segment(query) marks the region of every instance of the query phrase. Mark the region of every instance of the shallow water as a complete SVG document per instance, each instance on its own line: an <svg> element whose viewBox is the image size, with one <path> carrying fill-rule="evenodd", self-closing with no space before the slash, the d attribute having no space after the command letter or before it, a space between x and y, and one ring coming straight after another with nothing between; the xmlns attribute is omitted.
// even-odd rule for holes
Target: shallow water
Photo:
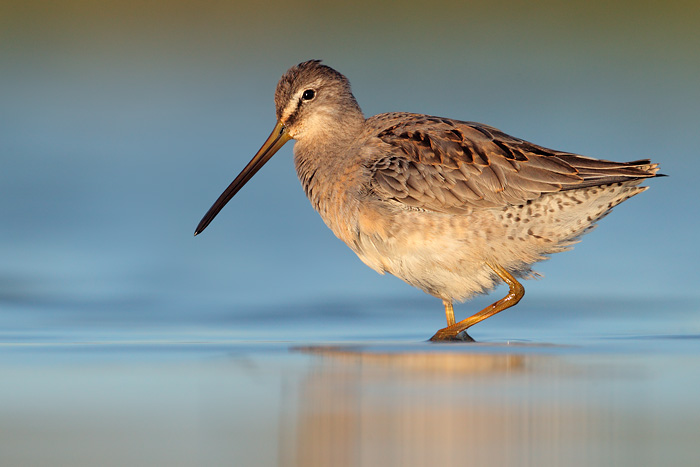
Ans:
<svg viewBox="0 0 700 467"><path fill-rule="evenodd" d="M186 320L169 324L142 322L139 330L125 331L125 321L76 328L73 333L36 335L20 330L3 335L0 347L0 432L2 465L214 465L459 465L693 465L700 461L697 445L700 411L696 394L700 383L700 330L697 311L690 303L671 303L673 324L686 333L659 333L659 304L627 303L634 311L634 332L629 331L629 321L613 320L600 303L583 303L548 320L547 303L527 303L473 329L475 343L435 344L424 341L437 323L418 308L440 304L421 300L405 306L403 321L395 322L396 311L384 306L347 313L321 326L318 306L286 310L295 320L252 321L242 329L237 323L204 319L196 332Z"/></svg>

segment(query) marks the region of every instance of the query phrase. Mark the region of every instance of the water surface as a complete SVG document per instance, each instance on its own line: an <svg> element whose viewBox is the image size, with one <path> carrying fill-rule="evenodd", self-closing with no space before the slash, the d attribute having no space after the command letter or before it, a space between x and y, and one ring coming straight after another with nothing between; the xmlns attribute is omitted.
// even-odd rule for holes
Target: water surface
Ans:
<svg viewBox="0 0 700 467"><path fill-rule="evenodd" d="M549 321L546 303L523 304L505 316L473 329L475 343L435 344L425 341L439 320L424 317L421 308L441 304L426 300L404 305L402 321L389 306L365 307L348 303L348 313L322 324L321 310L331 315L333 308L313 305L276 311L259 312L261 320L241 321L205 319L197 327L185 320L166 325L143 320L138 329L125 330L128 320L114 318L115 322L38 335L19 330L4 335L0 347L0 430L3 447L0 458L3 465L120 465L138 463L162 465L424 465L431 461L444 465L692 465L698 462L697 427L700 420L696 389L700 384L700 335L695 310L689 303L673 303L672 319L688 331L684 334L658 333L659 304L634 303L634 320L643 324L629 332L628 322L609 318L616 310L585 302Z"/></svg>

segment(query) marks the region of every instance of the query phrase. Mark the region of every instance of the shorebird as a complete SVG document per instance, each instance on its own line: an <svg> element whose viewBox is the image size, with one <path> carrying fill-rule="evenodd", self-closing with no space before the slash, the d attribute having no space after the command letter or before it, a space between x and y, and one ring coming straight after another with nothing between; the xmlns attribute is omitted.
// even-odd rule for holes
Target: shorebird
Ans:
<svg viewBox="0 0 700 467"><path fill-rule="evenodd" d="M615 206L648 188L637 186L645 179L657 176L658 166L647 159L630 162L615 162L544 148L483 124L412 113L384 113L365 119L345 76L315 59L292 67L280 78L275 94L277 124L259 151L205 214L194 234L201 234L222 208L287 141L294 138L294 165L306 195L332 232L349 246L365 264L381 274L389 273L443 301L447 324L430 339L434 341L469 339L465 329L519 302L525 290L517 279L535 276L531 266L554 253L567 250ZM501 281L509 286L508 294L488 307L456 323L452 304L491 290Z"/></svg>

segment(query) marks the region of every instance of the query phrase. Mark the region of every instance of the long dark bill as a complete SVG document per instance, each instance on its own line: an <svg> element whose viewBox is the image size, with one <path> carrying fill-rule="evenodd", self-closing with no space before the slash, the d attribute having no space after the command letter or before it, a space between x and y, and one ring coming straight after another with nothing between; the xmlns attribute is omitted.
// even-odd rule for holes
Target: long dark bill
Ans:
<svg viewBox="0 0 700 467"><path fill-rule="evenodd" d="M277 122L276 126L268 138L252 159L221 195L206 213L198 225L194 233L195 236L202 232L229 201L255 174L285 143L291 139L285 127L281 122Z"/></svg>

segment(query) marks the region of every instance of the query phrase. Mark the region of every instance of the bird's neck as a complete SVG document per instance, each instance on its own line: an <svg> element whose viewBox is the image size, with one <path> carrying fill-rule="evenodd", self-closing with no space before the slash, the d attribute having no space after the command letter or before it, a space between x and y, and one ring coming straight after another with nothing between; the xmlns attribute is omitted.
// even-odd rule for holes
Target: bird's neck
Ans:
<svg viewBox="0 0 700 467"><path fill-rule="evenodd" d="M357 170L350 170L351 162L359 156L353 148L363 132L364 118L360 112L358 117L354 115L324 126L323 132L308 138L302 138L295 143L294 158L297 174L304 190L314 209L318 211L326 224L339 236L339 221L335 218L339 215L347 216L352 214L344 211L351 209L346 198L356 184Z"/></svg>

